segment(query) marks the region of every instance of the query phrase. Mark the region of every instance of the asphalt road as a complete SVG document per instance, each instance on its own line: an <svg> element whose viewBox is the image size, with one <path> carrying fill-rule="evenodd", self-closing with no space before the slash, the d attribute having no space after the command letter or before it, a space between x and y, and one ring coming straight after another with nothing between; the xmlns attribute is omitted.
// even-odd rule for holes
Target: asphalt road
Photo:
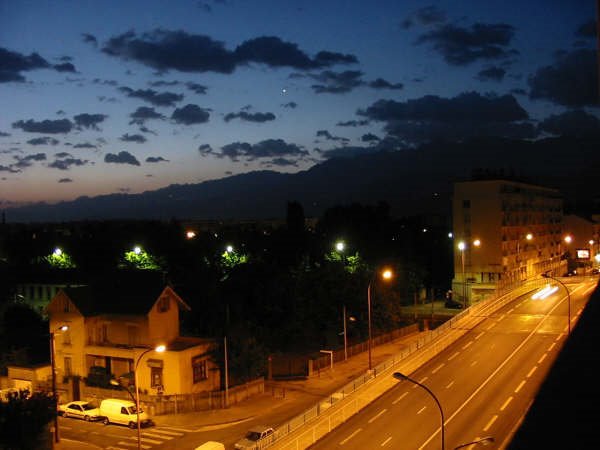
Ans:
<svg viewBox="0 0 600 450"><path fill-rule="evenodd" d="M560 289L546 299L532 299L531 295L523 296L486 318L450 347L412 374L411 378L428 387L440 402L444 413L445 448L451 449L489 436L495 441L486 448L506 448L522 420L566 340L569 313L568 298L564 289ZM441 449L441 416L435 400L423 389L408 381L402 382L316 443L310 449ZM571 319L573 324L595 287L595 282L571 285ZM472 444L466 448L476 448L482 444Z"/></svg>

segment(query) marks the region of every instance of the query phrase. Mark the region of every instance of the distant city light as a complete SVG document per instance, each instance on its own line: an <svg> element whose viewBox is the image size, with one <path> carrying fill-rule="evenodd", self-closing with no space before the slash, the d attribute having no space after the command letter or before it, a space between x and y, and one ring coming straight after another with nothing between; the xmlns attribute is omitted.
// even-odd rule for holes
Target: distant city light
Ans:
<svg viewBox="0 0 600 450"><path fill-rule="evenodd" d="M192 238L196 237L196 233L193 231L191 230L186 232L186 238L189 239L194 239Z"/></svg>

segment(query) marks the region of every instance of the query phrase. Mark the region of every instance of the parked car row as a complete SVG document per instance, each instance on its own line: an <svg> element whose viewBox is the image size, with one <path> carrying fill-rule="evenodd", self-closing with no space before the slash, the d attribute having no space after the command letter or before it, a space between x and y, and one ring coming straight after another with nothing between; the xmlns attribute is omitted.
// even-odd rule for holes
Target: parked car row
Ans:
<svg viewBox="0 0 600 450"><path fill-rule="evenodd" d="M101 421L106 425L113 423L125 425L136 429L138 421L138 415L136 411L136 405L133 401L129 401L120 399L103 399L98 407L92 402L82 400L69 402L58 406L58 414L67 418L75 418L82 419L86 421ZM148 415L144 411L140 409L139 420L141 426L146 427L154 424Z"/></svg>

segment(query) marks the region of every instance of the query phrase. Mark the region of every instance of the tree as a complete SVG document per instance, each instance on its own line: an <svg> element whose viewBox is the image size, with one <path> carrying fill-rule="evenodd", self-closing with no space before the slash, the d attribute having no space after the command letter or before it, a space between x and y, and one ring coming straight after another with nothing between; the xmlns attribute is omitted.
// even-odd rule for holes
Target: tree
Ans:
<svg viewBox="0 0 600 450"><path fill-rule="evenodd" d="M8 402L0 402L0 450L41 450L50 449L52 445L48 430L48 425L54 418L56 414L56 400L53 396L46 393L34 393L31 397L27 391L22 391L18 393L10 394Z"/></svg>

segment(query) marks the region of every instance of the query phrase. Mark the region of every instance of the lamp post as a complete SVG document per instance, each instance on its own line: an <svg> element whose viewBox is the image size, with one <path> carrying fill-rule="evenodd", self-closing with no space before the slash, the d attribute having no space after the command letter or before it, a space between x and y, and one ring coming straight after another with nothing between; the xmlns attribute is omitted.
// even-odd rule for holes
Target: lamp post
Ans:
<svg viewBox="0 0 600 450"><path fill-rule="evenodd" d="M134 378L136 393L136 405L137 427L137 442L138 450L141 450L141 435L140 412L139 385L138 381L137 370L138 366L144 355L152 351L160 353L164 352L167 348L163 345L156 346L158 347L148 349L141 353L141 354L136 361L134 368Z"/></svg>
<svg viewBox="0 0 600 450"><path fill-rule="evenodd" d="M521 277L521 272L520 267L521 269L520 248L520 244L521 240L520 236L518 236L517 241L517 252L516 256L517 266L518 281L520 281ZM530 242L533 238L533 234L528 232L525 236L525 240Z"/></svg>
<svg viewBox="0 0 600 450"><path fill-rule="evenodd" d="M466 309L466 288L465 267L465 259L464 254L466 247L466 245L464 241L460 241L458 244L458 248L461 253L461 262L462 272L463 294L463 309Z"/></svg>
<svg viewBox="0 0 600 450"><path fill-rule="evenodd" d="M568 334L570 334L571 330L571 300L570 293L566 285L561 281L546 272L542 274L542 277L551 279L562 285L565 290L566 290L568 299Z"/></svg>
<svg viewBox="0 0 600 450"><path fill-rule="evenodd" d="M370 372L372 368L372 332L371 309L371 284L375 281L377 273L376 273L369 282L367 291L368 309L368 361L369 365L368 368ZM388 280L392 278L393 274L390 269L386 269L381 272L381 276L384 280Z"/></svg>
<svg viewBox="0 0 600 450"><path fill-rule="evenodd" d="M51 332L50 333L50 349L51 369L52 391L53 397L58 405L58 401L56 389L56 374L55 351L55 332L60 331L64 332L68 330L68 325L64 325ZM54 414L54 433L55 443L58 443L60 441L59 432L58 418L58 414Z"/></svg>
<svg viewBox="0 0 600 450"><path fill-rule="evenodd" d="M394 372L393 377L400 381L406 380L411 382L427 391L434 400L438 406L441 418L441 449L444 450L445 448L445 434L444 425L445 421L442 407L439 401L432 391L426 386L411 378L410 377L399 372Z"/></svg>

